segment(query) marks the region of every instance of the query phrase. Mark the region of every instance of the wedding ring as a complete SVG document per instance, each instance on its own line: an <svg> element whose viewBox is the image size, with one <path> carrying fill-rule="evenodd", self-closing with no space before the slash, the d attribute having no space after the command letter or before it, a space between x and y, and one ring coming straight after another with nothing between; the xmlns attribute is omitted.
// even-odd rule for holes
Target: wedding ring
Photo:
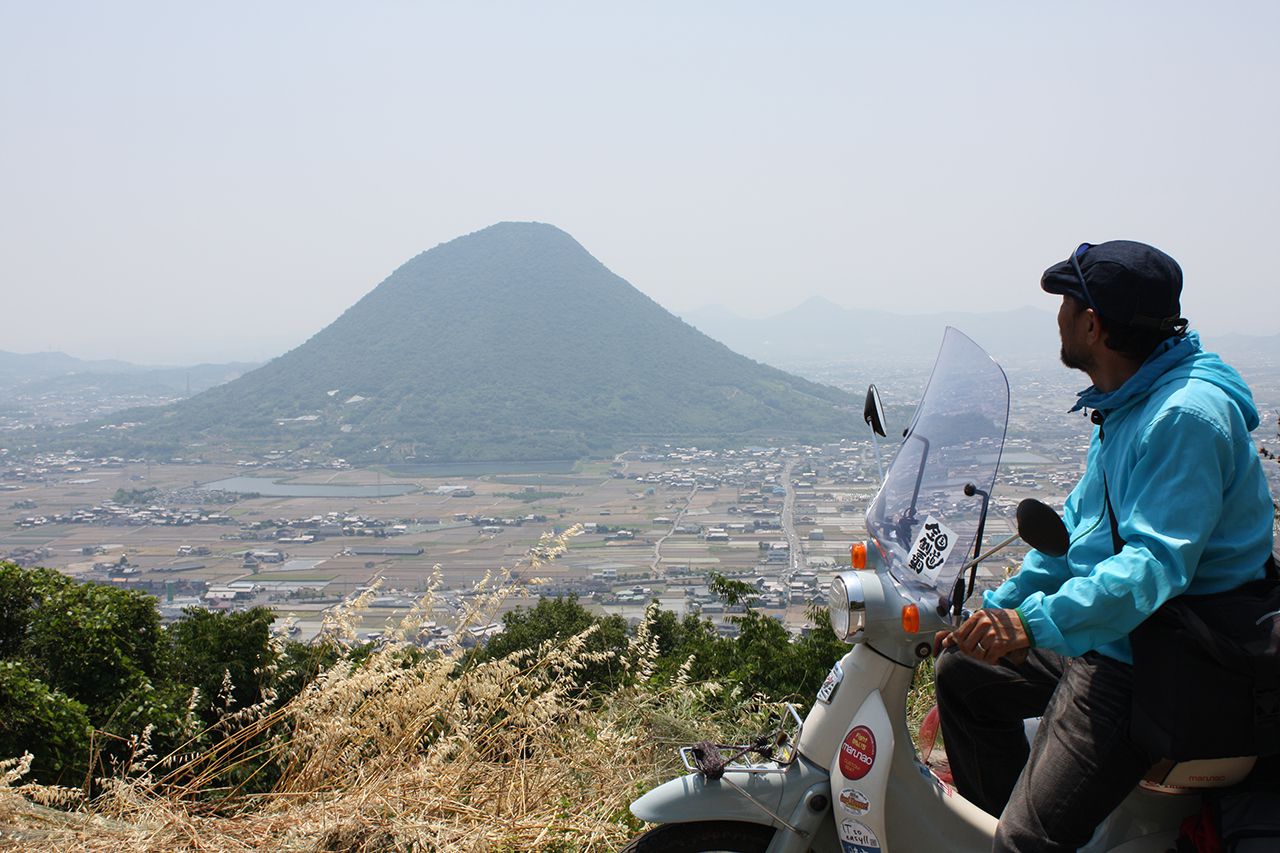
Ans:
<svg viewBox="0 0 1280 853"><path fill-rule="evenodd" d="M987 651L986 647L985 647L981 641L980 640L977 644L977 648L984 653Z"/></svg>

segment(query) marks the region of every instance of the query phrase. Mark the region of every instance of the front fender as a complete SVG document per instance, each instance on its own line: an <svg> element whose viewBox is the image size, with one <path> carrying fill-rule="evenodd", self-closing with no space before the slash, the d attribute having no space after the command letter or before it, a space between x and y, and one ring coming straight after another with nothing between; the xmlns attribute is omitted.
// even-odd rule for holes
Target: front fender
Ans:
<svg viewBox="0 0 1280 853"><path fill-rule="evenodd" d="M725 778L751 795L760 806L723 780L709 780L695 772L657 786L630 804L630 810L638 818L649 823L676 823L706 820L739 820L769 825L774 823L773 817L762 809L761 804L777 815L785 785L783 774L758 774L730 771L724 774Z"/></svg>
<svg viewBox="0 0 1280 853"><path fill-rule="evenodd" d="M723 780L708 780L699 774L690 774L670 781L653 789L630 805L633 815L647 822L665 824L715 820L743 821L782 828L784 822L801 833L779 832L771 846L770 851L840 851L840 845L835 835L829 803L830 781L826 771L801 756L783 772L763 774L727 771Z"/></svg>

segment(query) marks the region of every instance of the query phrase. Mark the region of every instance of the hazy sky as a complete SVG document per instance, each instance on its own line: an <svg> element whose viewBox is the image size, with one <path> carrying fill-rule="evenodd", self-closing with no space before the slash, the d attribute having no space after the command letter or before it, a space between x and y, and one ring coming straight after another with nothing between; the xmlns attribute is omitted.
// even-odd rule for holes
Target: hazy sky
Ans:
<svg viewBox="0 0 1280 853"><path fill-rule="evenodd" d="M748 316L772 315L817 294L840 304L910 312L1057 306L1037 290L1039 272L1084 240L1141 239L1162 246L1182 262L1188 279L1183 311L1205 332L1274 333L1280 308L1274 276L1280 208L1279 3L662 3L459 2L77 3L0 0L0 271L4 349L170 363L272 358L317 332L413 254L501 220L540 220L562 227L609 267L673 312L716 303Z"/></svg>

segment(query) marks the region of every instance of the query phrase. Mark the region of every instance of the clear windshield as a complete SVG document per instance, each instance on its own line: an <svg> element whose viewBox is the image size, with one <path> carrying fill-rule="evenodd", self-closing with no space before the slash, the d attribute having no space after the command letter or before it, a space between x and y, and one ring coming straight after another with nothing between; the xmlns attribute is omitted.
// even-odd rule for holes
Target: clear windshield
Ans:
<svg viewBox="0 0 1280 853"><path fill-rule="evenodd" d="M982 495L965 496L966 483L990 495L998 466L1006 432L1009 404L1008 382L1002 369L985 351L957 329L948 327L926 389L907 433L867 514L867 530L895 578L904 584L915 597L931 606L948 596L963 563L972 556L982 505Z"/></svg>

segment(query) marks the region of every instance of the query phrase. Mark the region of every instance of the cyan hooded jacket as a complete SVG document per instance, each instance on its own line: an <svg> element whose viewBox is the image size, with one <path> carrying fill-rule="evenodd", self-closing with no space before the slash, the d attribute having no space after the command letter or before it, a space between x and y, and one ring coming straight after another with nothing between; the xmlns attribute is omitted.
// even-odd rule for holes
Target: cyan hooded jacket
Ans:
<svg viewBox="0 0 1280 853"><path fill-rule="evenodd" d="M1072 657L1093 650L1129 664L1133 662L1127 635L1169 599L1182 593L1205 594L1228 590L1261 577L1273 546L1273 506L1258 454L1249 434L1260 422L1250 391L1239 374L1214 354L1202 351L1197 334L1166 340L1120 388L1106 394L1092 386L1081 393L1072 412L1088 407L1097 413L1084 474L1065 502L1063 515L1071 541L1066 556L1054 558L1032 549L1018 572L996 590L985 593L984 607L1017 609L1036 646ZM1104 494L1104 483L1124 546L1116 554Z"/></svg>

